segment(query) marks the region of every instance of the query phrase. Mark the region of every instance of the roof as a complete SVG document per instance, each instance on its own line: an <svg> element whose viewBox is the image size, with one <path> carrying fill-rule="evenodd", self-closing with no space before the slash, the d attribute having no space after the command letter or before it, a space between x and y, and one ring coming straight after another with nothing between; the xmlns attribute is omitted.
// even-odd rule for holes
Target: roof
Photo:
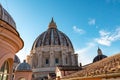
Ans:
<svg viewBox="0 0 120 80"><path fill-rule="evenodd" d="M27 61L24 60L24 62L17 65L16 69L14 70L17 71L32 71L32 70L29 64L25 62Z"/></svg>
<svg viewBox="0 0 120 80"><path fill-rule="evenodd" d="M1 4L0 5L0 20L1 20L7 23L12 26L12 27L16 29L16 23L15 22L9 13L3 8Z"/></svg>
<svg viewBox="0 0 120 80"><path fill-rule="evenodd" d="M70 75L64 77L63 80L66 79L70 80L68 79L78 77L80 78L83 78L92 77L90 76L95 77L97 76L102 77L106 77L107 74L107 77L117 75L119 74L120 76L119 70L120 72L120 53L118 54L117 54L113 56L103 59L97 62L91 64L87 66L86 65L86 69L85 67L84 69ZM115 75L110 75L110 74L114 74Z"/></svg>
<svg viewBox="0 0 120 80"><path fill-rule="evenodd" d="M83 69L81 67L77 66L71 66L61 65L56 66L59 68L57 69L60 69L62 71L77 71Z"/></svg>
<svg viewBox="0 0 120 80"><path fill-rule="evenodd" d="M107 57L108 56L101 54L103 55L97 55L93 60L93 62L96 62L103 59Z"/></svg>
<svg viewBox="0 0 120 80"><path fill-rule="evenodd" d="M107 57L106 55L103 55L102 50L98 47L97 53L99 54L93 59L93 63L101 60Z"/></svg>
<svg viewBox="0 0 120 80"><path fill-rule="evenodd" d="M63 46L68 47L73 49L73 45L72 45L71 41L67 35L61 31L57 29L57 26L53 19L53 17L49 25L47 30L38 36L34 42L32 48L32 50L42 46L52 46L50 45L55 46L53 45L58 46Z"/></svg>

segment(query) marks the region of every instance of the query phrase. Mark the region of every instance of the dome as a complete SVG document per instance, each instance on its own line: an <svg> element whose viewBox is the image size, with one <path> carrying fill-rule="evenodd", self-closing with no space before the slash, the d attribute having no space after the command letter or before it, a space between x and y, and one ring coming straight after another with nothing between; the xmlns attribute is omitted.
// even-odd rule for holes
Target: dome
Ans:
<svg viewBox="0 0 120 80"><path fill-rule="evenodd" d="M32 70L29 64L25 62L27 61L24 60L24 62L17 65L16 69L14 70L17 71L32 71Z"/></svg>
<svg viewBox="0 0 120 80"><path fill-rule="evenodd" d="M20 60L16 54L14 58L14 63L20 63Z"/></svg>
<svg viewBox="0 0 120 80"><path fill-rule="evenodd" d="M93 60L93 62L96 62L103 59L107 57L107 56L102 54L102 51L99 47L97 51L98 53L98 54Z"/></svg>
<svg viewBox="0 0 120 80"><path fill-rule="evenodd" d="M72 44L70 40L67 35L57 29L56 23L54 22L53 17L48 27L47 31L44 32L38 36L34 43L32 47L32 51L34 48L37 48L41 46L46 46L50 45L50 46L54 45L65 46L71 48L73 48Z"/></svg>
<svg viewBox="0 0 120 80"><path fill-rule="evenodd" d="M16 29L16 25L15 22L8 12L3 8L1 4L0 5L0 20L1 20L12 26L12 27Z"/></svg>
<svg viewBox="0 0 120 80"><path fill-rule="evenodd" d="M107 57L106 55L98 55L94 58L93 62L96 62L103 59Z"/></svg>

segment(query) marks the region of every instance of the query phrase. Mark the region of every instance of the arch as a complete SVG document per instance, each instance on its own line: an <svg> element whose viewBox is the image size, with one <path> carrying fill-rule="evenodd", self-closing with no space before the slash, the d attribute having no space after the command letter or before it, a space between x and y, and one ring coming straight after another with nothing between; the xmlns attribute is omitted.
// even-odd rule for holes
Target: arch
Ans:
<svg viewBox="0 0 120 80"><path fill-rule="evenodd" d="M24 77L20 77L18 80L26 80Z"/></svg>
<svg viewBox="0 0 120 80"><path fill-rule="evenodd" d="M3 64L1 68L0 69L0 80L8 80L8 75L10 74L10 70L9 72L10 68L9 61L7 59Z"/></svg>
<svg viewBox="0 0 120 80"><path fill-rule="evenodd" d="M0 58L1 63L0 61L0 68L6 60L11 59L12 59L13 62L14 56L13 54L6 54L1 57L3 58Z"/></svg>

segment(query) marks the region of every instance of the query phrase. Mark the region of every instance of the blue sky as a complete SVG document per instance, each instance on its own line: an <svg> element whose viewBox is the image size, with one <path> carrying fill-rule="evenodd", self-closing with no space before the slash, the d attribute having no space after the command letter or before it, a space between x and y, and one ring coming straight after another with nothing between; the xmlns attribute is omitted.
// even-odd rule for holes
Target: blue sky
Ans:
<svg viewBox="0 0 120 80"><path fill-rule="evenodd" d="M52 17L54 17L54 21L55 21L59 30L63 32L69 37L73 44L75 50L76 51L74 52L79 54L79 62L82 62L82 64L86 64L92 62L93 58L97 55L97 50L98 46L100 47L105 55L110 56L120 52L120 4L120 0L28 0L0 0L0 1L3 6L12 16L15 21L16 21L17 29L19 31L20 35L24 41L24 48L16 54L20 57L21 61L26 58L26 57L30 52L32 45L34 41L37 37L39 35L46 30L47 30L49 22L50 22Z"/></svg>

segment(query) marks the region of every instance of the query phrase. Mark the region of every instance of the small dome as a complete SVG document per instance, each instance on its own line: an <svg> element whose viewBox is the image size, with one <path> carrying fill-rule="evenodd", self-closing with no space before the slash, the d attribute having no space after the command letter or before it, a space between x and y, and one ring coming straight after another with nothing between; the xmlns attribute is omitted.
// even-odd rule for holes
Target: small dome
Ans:
<svg viewBox="0 0 120 80"><path fill-rule="evenodd" d="M20 63L20 60L16 54L14 58L14 63Z"/></svg>
<svg viewBox="0 0 120 80"><path fill-rule="evenodd" d="M47 31L46 31L41 34L39 35L41 36L38 36L34 43L32 47L32 50L35 48L42 46L46 46L51 45L49 46L53 45L57 45L64 46L68 47L73 48L73 46L70 40L67 35L57 29L56 23L54 22L53 17L48 27Z"/></svg>
<svg viewBox="0 0 120 80"><path fill-rule="evenodd" d="M93 62L96 62L103 59L107 57L106 55L97 55L93 60Z"/></svg>
<svg viewBox="0 0 120 80"><path fill-rule="evenodd" d="M98 47L98 51L97 49L98 55L93 59L93 63L103 59L107 57L107 56L102 54L102 50Z"/></svg>
<svg viewBox="0 0 120 80"><path fill-rule="evenodd" d="M1 4L0 5L0 20L2 20L9 24L10 25L14 28L16 29L16 25L15 22L8 12L3 8Z"/></svg>
<svg viewBox="0 0 120 80"><path fill-rule="evenodd" d="M27 61L24 60L24 62L17 65L16 69L14 70L17 71L32 71L32 70L29 64L25 62Z"/></svg>

